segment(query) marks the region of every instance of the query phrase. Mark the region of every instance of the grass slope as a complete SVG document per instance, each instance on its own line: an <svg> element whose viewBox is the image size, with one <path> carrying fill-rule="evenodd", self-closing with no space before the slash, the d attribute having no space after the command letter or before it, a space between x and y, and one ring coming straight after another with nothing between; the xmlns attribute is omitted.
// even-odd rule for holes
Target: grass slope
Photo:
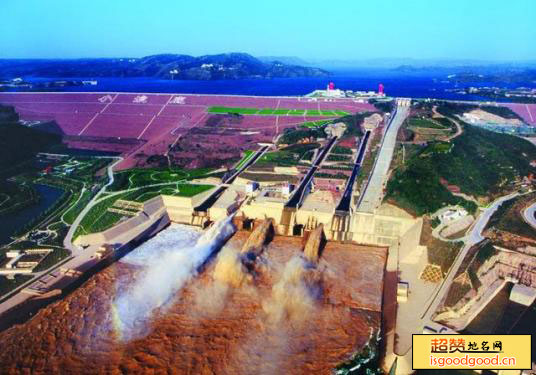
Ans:
<svg viewBox="0 0 536 375"><path fill-rule="evenodd" d="M435 121L430 119L418 118L410 118L408 122L410 127L430 128L437 129L445 129L446 127L439 123Z"/></svg>
<svg viewBox="0 0 536 375"><path fill-rule="evenodd" d="M116 201L120 199L138 202L144 202L161 194L185 197L191 197L211 189L215 186L209 185L187 184L177 184L176 185L149 187L143 188L128 192L121 193L110 197L105 198L95 205L84 217L81 222L79 227L75 230L74 238L82 235L99 232L103 231L112 227L124 216L114 212L109 212L108 209L112 207Z"/></svg>
<svg viewBox="0 0 536 375"><path fill-rule="evenodd" d="M318 116L335 117L349 115L349 112L338 110L311 110L291 109L279 108L280 109L265 108L230 107L221 106L212 106L207 109L207 113L226 114L230 113L244 115L267 115L271 116L278 115L301 116Z"/></svg>

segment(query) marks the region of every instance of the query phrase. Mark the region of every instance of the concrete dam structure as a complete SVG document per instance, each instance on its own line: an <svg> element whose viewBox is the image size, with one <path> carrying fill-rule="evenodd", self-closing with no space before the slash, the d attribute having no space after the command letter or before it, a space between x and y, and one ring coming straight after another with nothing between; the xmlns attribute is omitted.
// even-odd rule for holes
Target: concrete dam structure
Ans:
<svg viewBox="0 0 536 375"><path fill-rule="evenodd" d="M122 244L141 230L157 221L177 223L198 226L204 228L236 211L234 222L238 229L250 229L251 225L264 221L263 225L270 225L275 235L303 237L320 226L327 240L346 241L370 245L391 246L399 244L406 232L415 225L418 220L397 207L382 202L384 187L388 178L388 173L398 130L408 114L408 101L400 101L386 128L382 141L381 147L368 183L363 191L359 192L355 185L355 178L359 172L368 146L371 132L367 131L360 141L351 178L347 182L341 202L326 202L321 191L317 191L313 188L315 171L336 143L337 136L330 138L299 185L290 196L255 192L249 192L244 185L235 179L244 170L267 151L268 146L261 147L246 165L237 170L232 177L224 179L223 183L211 190L193 197L180 197L161 195L143 203L143 210L133 217L104 232L78 237L77 244L113 243Z"/></svg>
<svg viewBox="0 0 536 375"><path fill-rule="evenodd" d="M246 226L248 222L256 222L266 217L273 219L275 233L284 236L305 236L310 232L321 226L325 234L327 240L348 241L364 244L388 246L397 244L401 238L418 220L400 208L389 204L382 204L374 213L356 212L346 215L338 215L333 212L321 212L307 209L289 210L282 207L277 208L272 206L269 214L259 210L255 210L250 206L243 206L238 210L237 219L240 223L239 227Z"/></svg>
<svg viewBox="0 0 536 375"><path fill-rule="evenodd" d="M97 245L111 244L116 247L120 247L141 234L148 228L158 222L161 229L171 223L183 224L204 227L209 223L207 219L196 221L200 217L195 215L195 207L205 200L212 194L215 189L213 189L193 197L182 197L166 195L160 195L148 200L144 202L142 210L134 216L119 223L111 228L101 232L78 236L74 242L77 246L83 246L88 244Z"/></svg>
<svg viewBox="0 0 536 375"><path fill-rule="evenodd" d="M389 175L390 166L396 143L396 136L405 119L409 114L409 100L401 98L384 132L379 152L370 177L363 191L359 192L354 182L360 170L369 142L371 131L367 130L359 142L352 174L348 180L340 202L330 202L322 201L322 193L311 188L311 183L314 173L314 166L301 181L300 188L306 194L300 194L300 205L287 205L285 199L260 194L245 201L238 210L238 216L253 221L268 217L273 219L276 234L287 236L302 236L322 225L327 240L350 241L362 244L389 246L400 244L401 238L419 221L401 209L389 204L382 203L385 188ZM333 145L329 143L322 152L329 150ZM319 157L315 162L320 163L323 159Z"/></svg>
<svg viewBox="0 0 536 375"><path fill-rule="evenodd" d="M317 263L326 244L326 240L322 224L320 224L314 231L310 232L304 248L304 255L307 260L314 264Z"/></svg>
<svg viewBox="0 0 536 375"><path fill-rule="evenodd" d="M252 253L258 255L262 252L264 245L272 239L274 234L272 219L267 219L257 226L244 244L241 250L242 254Z"/></svg>

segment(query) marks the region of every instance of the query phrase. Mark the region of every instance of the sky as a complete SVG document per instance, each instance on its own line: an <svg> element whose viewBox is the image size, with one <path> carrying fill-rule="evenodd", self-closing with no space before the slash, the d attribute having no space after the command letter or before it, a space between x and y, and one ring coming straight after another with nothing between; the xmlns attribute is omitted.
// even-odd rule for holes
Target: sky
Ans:
<svg viewBox="0 0 536 375"><path fill-rule="evenodd" d="M461 59L512 61L536 60L536 0L389 0L375 1L353 0L310 1L292 0L208 0L194 1L172 0L0 0L0 58L140 57L153 54L172 53L199 55L229 52L245 52L258 56L295 56L307 59L329 59L352 60L379 58Z"/></svg>

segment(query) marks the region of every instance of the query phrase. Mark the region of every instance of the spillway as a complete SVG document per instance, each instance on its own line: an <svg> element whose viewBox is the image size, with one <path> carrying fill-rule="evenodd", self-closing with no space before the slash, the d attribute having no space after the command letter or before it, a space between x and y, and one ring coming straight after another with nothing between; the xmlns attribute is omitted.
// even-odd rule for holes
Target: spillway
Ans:
<svg viewBox="0 0 536 375"><path fill-rule="evenodd" d="M117 283L118 293L113 305L114 317L114 323L122 340L129 340L146 335L150 329L149 324L156 310L168 308L173 301L175 296L189 280L196 276L199 269L212 254L220 248L223 244L235 232L235 227L231 222L232 216L215 223L212 227L204 231L182 225L175 225L163 231L127 256L122 261L142 267L141 274L133 282Z"/></svg>

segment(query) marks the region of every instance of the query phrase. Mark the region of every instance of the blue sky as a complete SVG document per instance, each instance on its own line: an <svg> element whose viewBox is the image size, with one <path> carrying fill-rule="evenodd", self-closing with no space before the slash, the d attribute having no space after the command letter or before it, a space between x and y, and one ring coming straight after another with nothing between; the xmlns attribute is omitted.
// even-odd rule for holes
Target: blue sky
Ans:
<svg viewBox="0 0 536 375"><path fill-rule="evenodd" d="M346 59L359 59L393 57L500 60L519 60L536 59L536 0L389 0L375 1L353 0L310 1L292 0L230 0L224 1L202 0L193 1L167 0L0 0L0 58L46 57L51 58L96 57L137 57L160 53L180 53L198 55L235 51L246 52L259 56L297 56L305 58Z"/></svg>

